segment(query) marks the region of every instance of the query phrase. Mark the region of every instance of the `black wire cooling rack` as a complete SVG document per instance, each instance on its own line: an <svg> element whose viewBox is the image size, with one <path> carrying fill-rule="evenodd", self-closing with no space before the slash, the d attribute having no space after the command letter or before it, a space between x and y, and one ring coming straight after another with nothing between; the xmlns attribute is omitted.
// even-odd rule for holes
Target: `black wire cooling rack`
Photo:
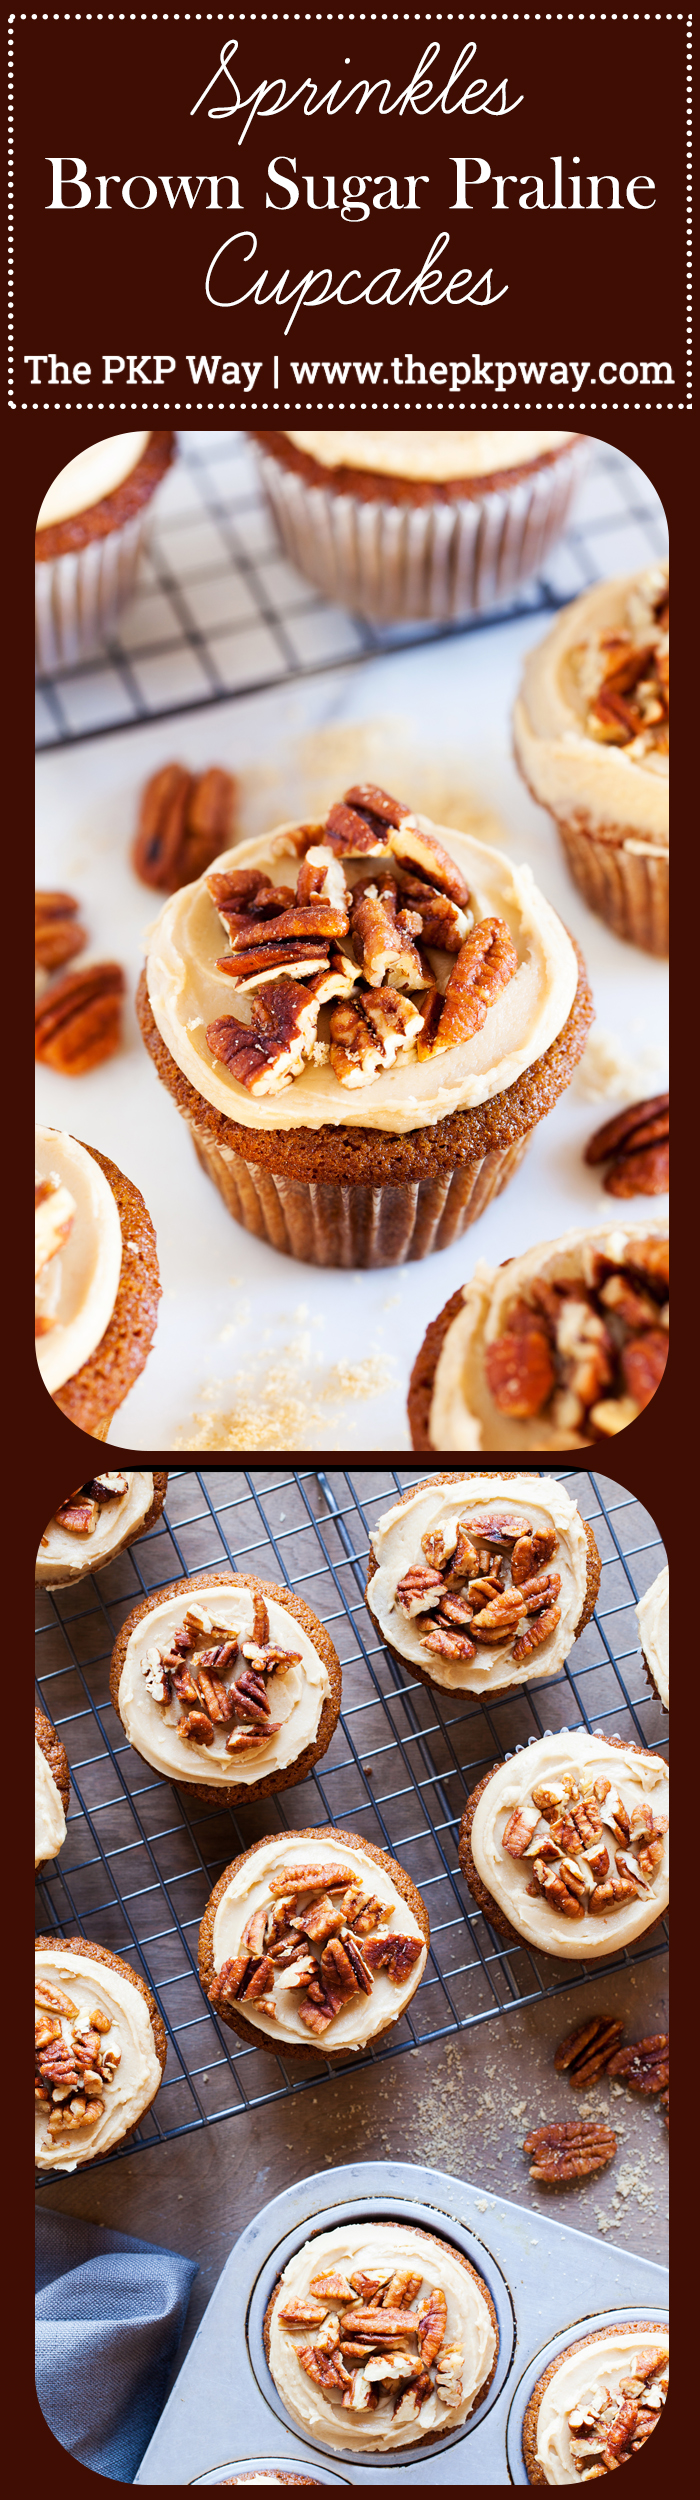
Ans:
<svg viewBox="0 0 700 2500"><path fill-rule="evenodd" d="M76 1933L117 1952L148 1979L169 2033L164 2085L127 2150L181 2134L316 2084L329 2064L312 2050L303 2065L247 2046L215 2019L197 1981L197 1931L209 1894L225 1865L267 1830L342 1823L396 1855L425 1897L431 1921L431 1951L420 1988L389 2040L347 2064L388 2059L578 1984L591 1975L585 1965L557 1964L500 1942L472 1901L457 1862L458 1827L467 1794L493 1763L548 1730L585 1724L661 1750L668 1722L646 1684L633 1608L666 1559L653 1519L622 1486L597 1474L556 1471L594 1530L603 1561L599 1606L559 1677L487 1704L471 1695L430 1691L390 1661L363 1603L370 1530L398 1493L426 1470L185 1471L170 1474L164 1517L151 1532L76 1589L38 1593L39 1694L69 1754L71 1790L67 1837L60 1858L37 1878L41 1932ZM133 1606L174 1578L229 1565L299 1590L331 1632L343 1668L343 1711L329 1751L311 1776L297 1788L233 1811L205 1806L147 1770L125 1740L109 1696L109 1663L116 1634ZM637 1945L595 1969L651 1959L664 1950L667 1929L660 1921Z"/></svg>

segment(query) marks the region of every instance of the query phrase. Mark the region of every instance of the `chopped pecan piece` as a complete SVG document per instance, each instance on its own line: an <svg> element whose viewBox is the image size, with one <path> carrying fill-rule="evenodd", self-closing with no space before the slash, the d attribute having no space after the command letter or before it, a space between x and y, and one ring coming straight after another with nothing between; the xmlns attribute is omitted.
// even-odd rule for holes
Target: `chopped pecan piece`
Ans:
<svg viewBox="0 0 700 2500"><path fill-rule="evenodd" d="M196 1708L199 1702L199 1696L196 1683L189 1666L186 1662L170 1668L168 1659L165 1663L170 1673L174 1692L183 1705L191 1705Z"/></svg>
<svg viewBox="0 0 700 2500"><path fill-rule="evenodd" d="M76 1211L76 1203L67 1187L48 1180L35 1186L35 1281L69 1237ZM37 1320L37 1333L42 1333L42 1322Z"/></svg>
<svg viewBox="0 0 700 2500"><path fill-rule="evenodd" d="M234 1715L234 1688L230 1692L219 1675L205 1669L200 1660L199 1669L196 1679L198 1694L203 1707L215 1724L228 1723Z"/></svg>
<svg viewBox="0 0 700 2500"><path fill-rule="evenodd" d="M380 883L368 882L353 891L350 925L353 944L362 973L371 987L379 986L386 975L397 989L425 988L428 975L414 941L421 930L421 919L417 912L399 908L398 887L392 879L385 879Z"/></svg>
<svg viewBox="0 0 700 2500"><path fill-rule="evenodd" d="M346 2001L358 1992L358 1980L349 1954L342 1939L337 1936L329 1939L320 1957L320 1973L322 1985Z"/></svg>
<svg viewBox="0 0 700 2500"><path fill-rule="evenodd" d="M385 1970L393 1985L400 1986L412 1969L424 1948L422 1939L399 1933L390 1932L386 1935L367 1938L362 1945L363 1958L370 1971Z"/></svg>
<svg viewBox="0 0 700 2500"><path fill-rule="evenodd" d="M79 905L72 895L58 891L35 890L35 965L46 971L55 971L81 951L86 942L86 932L78 918Z"/></svg>
<svg viewBox="0 0 700 2500"><path fill-rule="evenodd" d="M475 1614L473 1625L474 1638L487 1644L502 1637L509 1638L525 1615L526 1611L525 1601L521 1592L511 1586L492 1599Z"/></svg>
<svg viewBox="0 0 700 2500"><path fill-rule="evenodd" d="M587 1888L574 1861L562 1860L557 1866L549 1867L542 1855L534 1859L534 1878L549 1904L564 1916L575 1920L585 1916L585 1902L583 1897ZM589 1906L593 1907L593 1897Z"/></svg>
<svg viewBox="0 0 700 2500"><path fill-rule="evenodd" d="M566 2184L572 2179L588 2176L603 2169L613 2159L617 2149L617 2137L609 2127L599 2120L581 2120L531 2129L524 2140L523 2151L531 2157L530 2178L554 2184Z"/></svg>
<svg viewBox="0 0 700 2500"><path fill-rule="evenodd" d="M142 1662L142 1671L147 1690L158 1705L167 1706L172 1696L172 1683L170 1674L157 1647L153 1646L146 1652Z"/></svg>
<svg viewBox="0 0 700 2500"><path fill-rule="evenodd" d="M648 1328L629 1338L620 1355L620 1366L624 1388L635 1401L638 1411L642 1411L651 1400L662 1378L668 1357L668 1335L661 1328Z"/></svg>
<svg viewBox="0 0 700 2500"><path fill-rule="evenodd" d="M382 2303L381 2307L360 2305L346 2314L343 2324L343 2333L370 2340L374 2348L380 2348L411 2336L420 2336L421 2330L419 2313L402 2306L392 2309ZM438 2294L431 2297L439 2299L444 2296Z"/></svg>
<svg viewBox="0 0 700 2500"><path fill-rule="evenodd" d="M310 2285L310 2291L317 2301L324 2301L324 2304L351 2301L351 2286L345 2276L335 2270L313 2278Z"/></svg>
<svg viewBox="0 0 700 2500"><path fill-rule="evenodd" d="M519 1663L541 1645L557 1628L561 1615L560 1607L553 1605L530 1621L514 1643L512 1654L514 1663Z"/></svg>
<svg viewBox="0 0 700 2500"><path fill-rule="evenodd" d="M445 1539L442 1529L438 1529L425 1534L421 1539L421 1547L428 1569L440 1575L446 1552Z"/></svg>
<svg viewBox="0 0 700 2500"><path fill-rule="evenodd" d="M323 839L338 858L377 856L388 850L388 831L387 822L370 803L369 799L357 803L346 793L346 800L332 805L326 820Z"/></svg>
<svg viewBox="0 0 700 2500"><path fill-rule="evenodd" d="M538 1808L515 1808L508 1818L502 1836L502 1845L509 1855L516 1859L521 1858L528 1849L540 1817Z"/></svg>
<svg viewBox="0 0 700 2500"><path fill-rule="evenodd" d="M470 1531L472 1536L487 1543L507 1547L514 1544L523 1536L530 1533L529 1522L517 1513L499 1513L495 1512L478 1516L470 1521Z"/></svg>
<svg viewBox="0 0 700 2500"><path fill-rule="evenodd" d="M466 1631L459 1631L439 1622L422 1639L421 1646L438 1656L468 1662L476 1657L476 1648L474 1642Z"/></svg>
<svg viewBox="0 0 700 2500"><path fill-rule="evenodd" d="M384 983L382 988L359 991L351 1004L336 1006L332 1011L330 1021L330 1064L338 1081L350 1089L365 1086L373 1082L382 1069L392 1065L401 1051L411 1047L422 1028L421 1014L406 994Z"/></svg>
<svg viewBox="0 0 700 2500"><path fill-rule="evenodd" d="M470 908L462 908L443 892L436 890L421 878L402 871L400 892L402 903L420 916L423 942L427 947L457 955L473 924L473 914Z"/></svg>
<svg viewBox="0 0 700 2500"><path fill-rule="evenodd" d="M348 1880L348 1870L334 1861L322 1865L309 1863L298 1867L290 1866L273 1871L269 1877L267 1887L273 1899L292 1890L298 1893L330 1891L346 1887Z"/></svg>
<svg viewBox="0 0 700 2500"><path fill-rule="evenodd" d="M56 1523L67 1533L84 1536L93 1533L99 1516L99 1505L97 1499L84 1496L71 1497L57 1509L55 1515Z"/></svg>
<svg viewBox="0 0 700 2500"><path fill-rule="evenodd" d="M536 1416L546 1404L556 1384L556 1373L549 1333L544 1320L523 1301L514 1303L506 1327L485 1349L485 1365L488 1388L499 1411L523 1420Z"/></svg>
<svg viewBox="0 0 700 2500"><path fill-rule="evenodd" d="M618 2019L594 2015L562 2040L555 2053L554 2064L556 2073L567 2073L570 2084L577 2088L586 2088L601 2073L607 2070L613 2053L619 2047L624 2025Z"/></svg>
<svg viewBox="0 0 700 2500"><path fill-rule="evenodd" d="M435 2386L438 2396L443 2404L451 2408L459 2404L462 2396L464 2357L462 2346L458 2341L443 2344L437 2362Z"/></svg>
<svg viewBox="0 0 700 2500"><path fill-rule="evenodd" d="M395 2273L391 2278L382 2296L382 2307L397 2309L410 2308L417 2297L421 2287L422 2275L404 2268Z"/></svg>
<svg viewBox="0 0 700 2500"><path fill-rule="evenodd" d="M458 1629L467 1629L473 1618L474 1608L465 1596L443 1597L440 1602L439 1619Z"/></svg>
<svg viewBox="0 0 700 2500"><path fill-rule="evenodd" d="M340 1996L324 1989L319 1981L315 1981L308 1989L299 2006L299 2014L307 2028L319 2036L323 2035L342 2006L343 2000Z"/></svg>
<svg viewBox="0 0 700 2500"><path fill-rule="evenodd" d="M68 1075L79 1076L114 1054L121 1043L121 1004L125 987L124 972L116 962L92 964L80 972L69 974L42 994L35 1007L35 1058Z"/></svg>
<svg viewBox="0 0 700 2500"><path fill-rule="evenodd" d="M250 1023L246 1025L234 1017L218 1018L206 1028L206 1040L213 1057L229 1068L234 1078L254 1096L281 1091L292 1083L314 1051L320 1001L313 991L283 974L276 981L265 980L252 997Z"/></svg>
<svg viewBox="0 0 700 2500"><path fill-rule="evenodd" d="M239 1754L253 1748L267 1745L283 1723L267 1718L259 1725L252 1726L248 1724L237 1725L226 1740L226 1751L231 1754Z"/></svg>
<svg viewBox="0 0 700 2500"><path fill-rule="evenodd" d="M352 1918L353 1931L358 1937L363 1937L373 1932L385 1914L386 1906L379 1896L363 1896L359 1909Z"/></svg>
<svg viewBox="0 0 700 2500"><path fill-rule="evenodd" d="M257 1966L252 1963L250 1973L243 1986L242 1995L245 2000L257 2001L263 1999L267 1990L274 1985L274 1969L269 1956L265 1955Z"/></svg>
<svg viewBox="0 0 700 2500"><path fill-rule="evenodd" d="M447 2305L445 2293L439 2287L431 2290L419 2313L417 2331L422 2360L427 2369L431 2366L444 2340L447 2320Z"/></svg>
<svg viewBox="0 0 700 2500"><path fill-rule="evenodd" d="M250 1667L246 1667L231 1687L229 1696L233 1711L238 1719L262 1727L271 1717L271 1707L263 1677Z"/></svg>
<svg viewBox="0 0 700 2500"><path fill-rule="evenodd" d="M131 855L135 874L147 885L170 894L204 874L214 859L235 839L236 780L228 772L213 766L197 777L175 762L159 769L146 784L142 794L138 822Z"/></svg>
<svg viewBox="0 0 700 2500"><path fill-rule="evenodd" d="M436 991L429 995L417 1048L418 1059L423 1059L466 1042L482 1027L496 998L509 983L518 969L517 952L505 923L492 916L475 925L461 948L448 980L444 998Z"/></svg>
<svg viewBox="0 0 700 2500"><path fill-rule="evenodd" d="M345 2391L351 2384L348 2373L339 2353L335 2351L328 2352L319 2344L315 2346L295 2346L297 2358L302 2369L326 2392Z"/></svg>
<svg viewBox="0 0 700 2500"><path fill-rule="evenodd" d="M348 911L351 899L341 862L328 845L322 843L310 846L299 867L296 886L296 902L301 905L321 899L340 909Z"/></svg>
<svg viewBox="0 0 700 2500"><path fill-rule="evenodd" d="M372 1990L372 1976L365 1957L352 1930L347 1928L343 1930L342 1941L346 1957L354 1975L356 1988L366 1994L370 1994Z"/></svg>
<svg viewBox="0 0 700 2500"><path fill-rule="evenodd" d="M525 1586L550 1563L558 1545L556 1531L542 1532L533 1529L516 1540L511 1559L511 1570L513 1582L518 1586Z"/></svg>
<svg viewBox="0 0 700 2500"><path fill-rule="evenodd" d="M423 2372L405 2391L399 2390L394 2402L393 2413L393 2422L397 2427L418 2420L423 2406L432 2392L432 2381L429 2372Z"/></svg>
<svg viewBox="0 0 700 2500"><path fill-rule="evenodd" d="M669 2035L661 2033L635 2042L628 2047L618 2049L610 2061L608 2071L634 2092L647 2096L665 2091L669 2083Z"/></svg>
<svg viewBox="0 0 700 2500"><path fill-rule="evenodd" d="M79 2008L62 1990L41 1979L35 1979L34 1998L35 2004L53 2013L66 2016L72 2019L78 2015Z"/></svg>
<svg viewBox="0 0 700 2500"><path fill-rule="evenodd" d="M446 1585L451 1586L455 1583L470 1577L477 1571L479 1559L477 1549L468 1533L464 1522L458 1522L457 1527L455 1548L450 1557L450 1567Z"/></svg>
<svg viewBox="0 0 700 2500"><path fill-rule="evenodd" d="M178 1721L177 1734L184 1741L192 1742L198 1745L209 1746L214 1742L214 1727L204 1711L191 1709Z"/></svg>
<svg viewBox="0 0 700 2500"><path fill-rule="evenodd" d="M410 1567L396 1587L395 1602L410 1621L419 1614L435 1607L444 1590L444 1582L439 1570L431 1568L426 1562L425 1566L417 1565Z"/></svg>
<svg viewBox="0 0 700 2500"><path fill-rule="evenodd" d="M294 2295L288 2298L278 2311L279 2321L291 2327L314 2327L322 2324L328 2308L328 2301L323 2302L317 2297Z"/></svg>
<svg viewBox="0 0 700 2500"><path fill-rule="evenodd" d="M344 1904L342 1900L334 1904L329 1893L322 1894L294 1918L293 1923L296 1930L314 1944L322 1944L332 1937L338 1936L345 1923Z"/></svg>

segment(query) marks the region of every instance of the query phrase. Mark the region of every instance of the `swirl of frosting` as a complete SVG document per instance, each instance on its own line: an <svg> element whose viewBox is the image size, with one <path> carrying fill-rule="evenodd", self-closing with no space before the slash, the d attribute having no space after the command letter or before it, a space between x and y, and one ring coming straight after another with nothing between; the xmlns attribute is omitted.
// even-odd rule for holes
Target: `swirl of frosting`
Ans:
<svg viewBox="0 0 700 2500"><path fill-rule="evenodd" d="M660 1701L667 1710L669 1706L669 1568L666 1564L635 1609L642 1649L651 1670Z"/></svg>
<svg viewBox="0 0 700 2500"><path fill-rule="evenodd" d="M447 2243L398 2219L383 2223L351 2222L315 2236L286 2263L272 2313L269 2358L271 2373L290 2417L305 2434L344 2450L387 2450L414 2444L428 2434L448 2434L464 2422L492 2370L497 2350L497 2332L492 2312L474 2272ZM323 2327L287 2325L299 2303L326 2310L327 2321L337 2316L342 2338L344 2309L358 2298L352 2278L376 2279L380 2275L388 2287L401 2275L411 2294L404 2337L396 2340L407 2347L416 2319L430 2301L436 2321L433 2382L429 2375L427 2340L423 2346L425 2378L412 2402L409 2371L417 2376L417 2345L401 2379L400 2354L379 2354L380 2374L363 2385L364 2371L345 2370L346 2393L352 2380L353 2403L344 2404L342 2386L329 2390L304 2368L298 2352L323 2341ZM325 2280L346 2286L345 2303L338 2291L315 2295L311 2285ZM371 2309L363 2309L367 2341L371 2345ZM380 2400L365 2410L367 2394Z"/></svg>
<svg viewBox="0 0 700 2500"><path fill-rule="evenodd" d="M415 430L360 431L356 430L288 431L287 438L296 448L329 470L349 466L365 472L436 484L456 478L482 478L533 463L577 440L576 436L565 432L467 431L448 429L443 433Z"/></svg>
<svg viewBox="0 0 700 2500"><path fill-rule="evenodd" d="M130 474L142 457L150 438L149 432L133 432L110 436L88 446L71 460L53 479L41 504L36 525L38 532L82 513L116 490Z"/></svg>

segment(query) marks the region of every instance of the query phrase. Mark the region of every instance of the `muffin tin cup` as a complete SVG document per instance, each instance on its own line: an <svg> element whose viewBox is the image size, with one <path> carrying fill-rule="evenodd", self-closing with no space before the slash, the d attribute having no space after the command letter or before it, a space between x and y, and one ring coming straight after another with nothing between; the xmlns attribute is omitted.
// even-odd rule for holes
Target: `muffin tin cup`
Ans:
<svg viewBox="0 0 700 2500"><path fill-rule="evenodd" d="M548 2355L611 2314L630 2317L664 2316L669 2294L665 2269L550 2218L551 2208L531 2210L491 2195L474 2182L398 2161L352 2163L296 2182L253 2218L234 2247L135 2478L137 2483L162 2486L220 2481L246 2458L284 2460L286 2469L366 2488L378 2485L508 2485L505 2426L530 2366L538 2377ZM462 2427L433 2443L359 2453L336 2449L300 2430L280 2403L265 2357L262 2322L280 2271L296 2247L348 2220L379 2221L393 2216L451 2242L485 2281L497 2312L500 2342L496 2371L484 2401ZM563 2331L561 2321L570 2316L572 2282L578 2285L585 2316Z"/></svg>
<svg viewBox="0 0 700 2500"><path fill-rule="evenodd" d="M506 2432L507 2463L511 2482L517 2485L530 2485L523 2455L523 2430L527 2408L535 2388L552 2361L578 2341L605 2329L646 2320L667 2322L668 2314L666 2303L663 2299L657 2308L645 2304L620 2307L578 2317L532 2356L515 2390L509 2410Z"/></svg>
<svg viewBox="0 0 700 2500"><path fill-rule="evenodd" d="M276 1250L313 1266L355 1269L387 1268L422 1258L458 1239L505 1187L522 1162L532 1131L502 1150L494 1149L479 1160L464 1163L438 1178L399 1186L301 1182L244 1160L226 1146L214 1147L193 1124L191 1131L198 1158L237 1223Z"/></svg>
<svg viewBox="0 0 700 2500"><path fill-rule="evenodd" d="M255 446L265 488L285 551L297 568L328 598L381 625L414 618L445 622L470 616L510 598L521 582L538 569L564 526L586 449L583 441L509 487L459 499L396 503L340 491L307 481L260 445Z"/></svg>
<svg viewBox="0 0 700 2500"><path fill-rule="evenodd" d="M626 848L624 842L610 843L572 823L557 818L558 829L571 877L590 908L618 937L659 958L669 958L669 871L668 854Z"/></svg>
<svg viewBox="0 0 700 2500"><path fill-rule="evenodd" d="M38 674L49 675L92 656L113 627L117 616L132 594L150 507L144 509L103 537L90 540L82 549L35 563L35 665Z"/></svg>
<svg viewBox="0 0 700 2500"><path fill-rule="evenodd" d="M235 2476L254 2473L291 2474L299 2472L308 2476L309 2456L296 2456L287 2450L282 2455L262 2454L259 2450L256 2455L242 2458L233 2457L204 2473L193 2478L192 2487L206 2487L221 2484ZM321 2484L347 2484L344 2476L331 2472L321 2463L314 2461L314 2476Z"/></svg>

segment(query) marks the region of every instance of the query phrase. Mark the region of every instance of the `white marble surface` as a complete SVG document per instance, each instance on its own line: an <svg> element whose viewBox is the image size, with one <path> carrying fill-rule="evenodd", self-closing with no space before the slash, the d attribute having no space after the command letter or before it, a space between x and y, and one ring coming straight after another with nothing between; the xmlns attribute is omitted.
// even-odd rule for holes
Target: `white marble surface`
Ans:
<svg viewBox="0 0 700 2500"><path fill-rule="evenodd" d="M433 779L500 817L502 846L516 862L525 859L584 949L600 1022L639 1063L639 1093L655 1091L664 1080L668 979L666 966L619 942L588 912L569 879L551 820L532 803L511 757L510 716L523 654L547 627L542 615L528 615L420 649L401 650L170 720L136 726L39 757L37 884L67 888L79 897L94 957L116 956L126 966L129 991L123 1052L79 1081L38 1068L38 1116L104 1150L140 1185L156 1225L163 1287L158 1334L146 1370L123 1406L111 1439L135 1449L204 1446L190 1420L214 1408L240 1421L205 1446L393 1451L409 1447L405 1388L426 1327L482 1255L497 1262L566 1227L598 1220L611 1204L581 1158L588 1134L619 1102L591 1104L575 1083L542 1125L515 1181L462 1242L406 1269L355 1274L308 1269L268 1249L235 1226L195 1160L188 1134L144 1051L131 1001L142 961L143 935L159 904L136 880L127 861L140 786L155 768L176 754L195 770L215 760L244 775L245 831L318 803L320 781L336 757L335 789L405 752L414 756L423 781ZM336 1366L368 1362L352 1396L339 1387ZM631 1216L643 1215L649 1201L631 1201Z"/></svg>

